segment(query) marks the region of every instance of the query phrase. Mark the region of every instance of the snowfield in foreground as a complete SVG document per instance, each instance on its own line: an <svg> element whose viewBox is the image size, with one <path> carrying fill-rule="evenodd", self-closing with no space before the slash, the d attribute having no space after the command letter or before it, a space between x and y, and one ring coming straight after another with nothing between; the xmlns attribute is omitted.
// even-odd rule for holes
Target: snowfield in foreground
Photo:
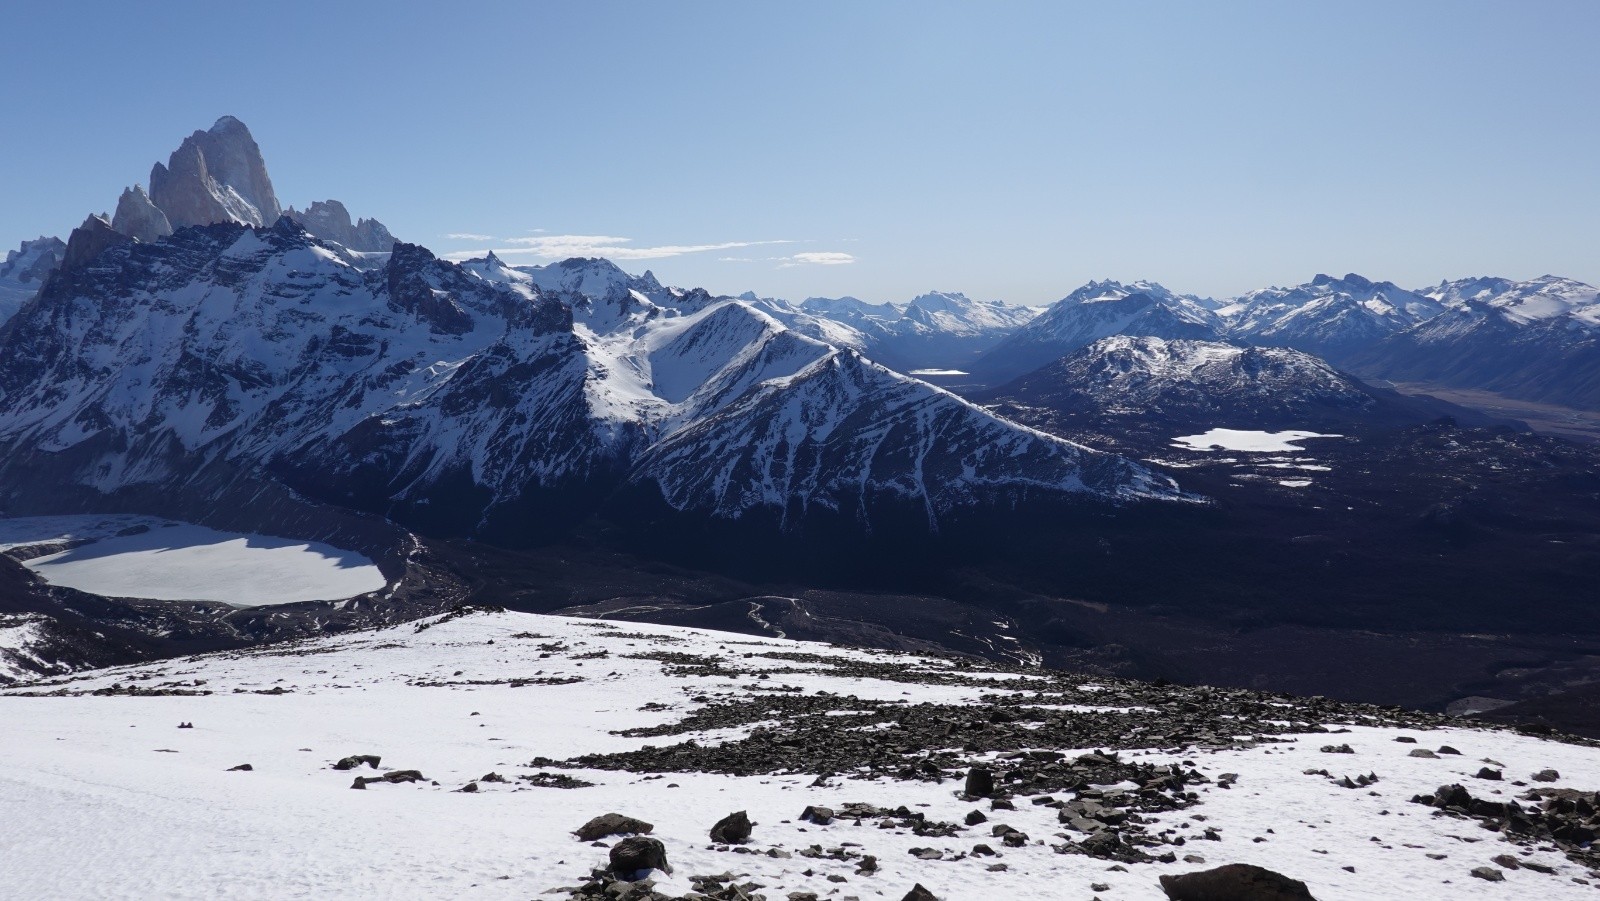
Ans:
<svg viewBox="0 0 1600 901"><path fill-rule="evenodd" d="M169 601L215 601L246 607L317 600L339 600L383 589L387 581L368 557L321 543L213 530L202 526L137 516L87 516L26 517L0 521L0 550L31 545L67 545L64 550L26 560L24 565L50 583L98 595Z"/></svg>
<svg viewBox="0 0 1600 901"><path fill-rule="evenodd" d="M900 898L917 882L941 898L1164 898L1157 878L1243 861L1303 880L1317 899L1591 897L1590 871L1547 839L1514 843L1471 818L1410 800L1457 782L1476 799L1507 802L1531 789L1600 789L1600 752L1509 732L1453 727L1440 718L1243 691L1166 687L685 629L493 612L468 612L371 632L41 680L0 692L0 846L7 849L0 896L11 898L565 898L607 860L614 835L591 845L571 831L609 811L649 821L674 870L654 873L657 892L688 894L696 877L728 873L769 900L808 891L820 898ZM714 844L707 830L735 810L756 822L746 844ZM984 798L963 794L971 766L988 766L997 785ZM380 765L333 769L350 755L379 755ZM806 807L831 807L831 822L801 820ZM1545 768L1560 771L1554 782L1521 783Z"/></svg>

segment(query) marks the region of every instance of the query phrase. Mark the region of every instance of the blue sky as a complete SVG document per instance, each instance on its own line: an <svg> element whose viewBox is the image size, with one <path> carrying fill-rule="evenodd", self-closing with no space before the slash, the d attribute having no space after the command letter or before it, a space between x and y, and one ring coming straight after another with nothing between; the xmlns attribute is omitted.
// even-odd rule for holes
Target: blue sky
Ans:
<svg viewBox="0 0 1600 901"><path fill-rule="evenodd" d="M0 140L0 248L43 233L64 234L88 212L106 210L189 133L231 113L252 127L284 204L334 197L442 254L498 248L510 262L544 263L551 254L602 252L672 283L788 297L847 294L890 301L935 288L1029 303L1049 302L1090 278L1156 279L1175 289L1219 296L1348 270L1413 286L1473 274L1531 277L1549 272L1600 283L1600 69L1595 62L1600 2L1391 2L1377 3L933 3L215 4L20 4L3 11L4 140Z"/></svg>

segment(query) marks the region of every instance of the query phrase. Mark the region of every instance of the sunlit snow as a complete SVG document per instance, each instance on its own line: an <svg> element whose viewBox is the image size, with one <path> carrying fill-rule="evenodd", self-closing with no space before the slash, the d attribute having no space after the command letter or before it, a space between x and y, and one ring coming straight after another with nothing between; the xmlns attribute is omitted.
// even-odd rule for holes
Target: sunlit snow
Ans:
<svg viewBox="0 0 1600 901"><path fill-rule="evenodd" d="M1173 442L1174 446L1200 451L1222 450L1252 452L1270 452L1301 451L1305 448L1295 442L1313 438L1340 438L1340 435L1291 430L1276 432L1214 428L1202 434L1176 437Z"/></svg>

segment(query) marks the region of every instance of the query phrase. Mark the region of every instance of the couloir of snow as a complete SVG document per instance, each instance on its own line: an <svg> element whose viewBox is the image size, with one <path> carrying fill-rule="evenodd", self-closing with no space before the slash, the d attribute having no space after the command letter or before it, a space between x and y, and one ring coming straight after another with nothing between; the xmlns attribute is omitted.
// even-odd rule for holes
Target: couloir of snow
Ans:
<svg viewBox="0 0 1600 901"><path fill-rule="evenodd" d="M1302 451L1306 448L1294 442L1315 438L1339 438L1344 436L1305 431L1291 430L1277 432L1220 428L1213 428L1201 434L1177 437L1173 441L1173 445L1199 451L1211 451L1219 448L1230 451L1263 452Z"/></svg>
<svg viewBox="0 0 1600 901"><path fill-rule="evenodd" d="M1034 836L1024 848L1001 848L1005 872L990 872L985 858L924 862L907 853L915 846L964 850L990 839L987 825L948 839L839 821L820 827L798 819L805 806L861 802L923 811L930 819L956 822L977 805L958 799L954 784L837 778L816 787L813 773L750 777L573 770L593 787L564 790L523 784L533 758L628 750L664 740L619 737L614 730L678 721L704 698L762 694L782 684L890 702L978 703L980 694L1013 690L1002 672L974 687L921 685L850 676L813 664L764 680L675 674L657 662L626 655L665 650L726 658L745 670L792 669L794 662L759 656L767 651L804 651L829 658L897 663L908 673L949 670L949 661L677 628L481 612L418 630L413 624L301 643L56 677L0 692L0 757L1 896L20 898L530 898L578 881L608 853L568 834L592 816L614 811L651 821L676 871L656 874L664 891L685 892L689 876L728 872L762 884L769 899L809 890L823 897L900 898L918 881L947 901L1024 897L1160 899L1157 876L1237 862L1262 865L1304 881L1321 901L1386 897L1541 898L1588 897L1594 889L1568 880L1585 872L1549 850L1526 857L1556 868L1556 875L1506 870L1503 884L1471 878L1469 871L1514 848L1467 820L1442 817L1406 799L1456 781L1489 798L1512 787L1469 779L1487 757L1505 765L1508 780L1551 766L1562 773L1557 786L1591 790L1600 784L1600 756L1593 750L1510 733L1461 728L1404 731L1419 744L1396 743L1402 730L1351 723L1341 735L1312 734L1241 749L1124 751L1155 763L1191 759L1207 775L1239 774L1231 790L1206 786L1197 806L1158 817L1186 834L1216 827L1222 841L1192 841L1179 852L1204 854L1205 863L1135 864L1119 870L1103 859L1055 853L1056 811L1025 803L989 816ZM857 876L852 863L715 851L706 837L711 824L736 809L750 811L755 851L852 844L881 863L877 876ZM116 684L211 691L208 696L43 696L60 689L83 692ZM353 776L416 768L433 782L349 788ZM1380 774L1372 790L1343 789L1307 768ZM330 763L351 754L381 754L381 770L333 771ZM1446 744L1459 748L1461 757L1413 758L1410 749ZM454 790L493 771L511 780L466 794ZM576 678L571 684L510 686L505 679ZM1105 695L1082 685L1084 708L1105 708ZM1352 746L1353 756L1318 753L1330 739ZM709 745L743 733L726 730L692 736Z"/></svg>
<svg viewBox="0 0 1600 901"><path fill-rule="evenodd" d="M28 559L22 564L49 583L104 596L173 601L215 601L246 607L320 600L339 600L383 589L387 580L367 556L321 543L252 534L223 532L192 524L133 517L80 517L25 518L0 521L1 549L10 546L74 542L68 549ZM107 524L119 525L129 520L136 521L120 528L132 534L115 534Z"/></svg>

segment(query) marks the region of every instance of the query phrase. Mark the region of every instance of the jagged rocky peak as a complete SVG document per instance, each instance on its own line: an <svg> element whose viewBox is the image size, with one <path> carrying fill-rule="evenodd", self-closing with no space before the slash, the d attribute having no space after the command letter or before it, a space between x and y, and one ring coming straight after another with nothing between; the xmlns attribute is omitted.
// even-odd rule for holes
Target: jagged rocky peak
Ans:
<svg viewBox="0 0 1600 901"><path fill-rule="evenodd" d="M397 238L378 220L364 218L354 221L347 209L339 200L330 199L323 201L314 201L304 212L291 207L284 213L303 225L307 231L319 238L336 242L353 251L368 252L389 252L394 246Z"/></svg>
<svg viewBox="0 0 1600 901"><path fill-rule="evenodd" d="M156 163L150 175L150 198L165 214L172 228L234 221L259 228L272 224L282 213L259 148L246 126L233 116L223 116L208 131L197 131L184 140L165 165Z"/></svg>
<svg viewBox="0 0 1600 901"><path fill-rule="evenodd" d="M83 223L70 234L63 257L62 266L67 269L79 268L91 262L108 248L128 242L130 238L114 229L109 219L103 215L95 214L87 217Z"/></svg>
<svg viewBox="0 0 1600 901"><path fill-rule="evenodd" d="M140 184L124 190L119 200L111 225L116 231L140 241L148 243L171 234L173 230L168 217L151 199L149 195Z"/></svg>
<svg viewBox="0 0 1600 901"><path fill-rule="evenodd" d="M21 283L39 281L59 264L66 251L66 244L58 238L42 236L33 240L23 241L18 249L9 251L0 267L0 279L12 280Z"/></svg>
<svg viewBox="0 0 1600 901"><path fill-rule="evenodd" d="M0 266L0 323L9 318L39 291L46 279L59 265L66 252L66 244L56 237L41 237L34 240L23 242L17 250L9 251Z"/></svg>

